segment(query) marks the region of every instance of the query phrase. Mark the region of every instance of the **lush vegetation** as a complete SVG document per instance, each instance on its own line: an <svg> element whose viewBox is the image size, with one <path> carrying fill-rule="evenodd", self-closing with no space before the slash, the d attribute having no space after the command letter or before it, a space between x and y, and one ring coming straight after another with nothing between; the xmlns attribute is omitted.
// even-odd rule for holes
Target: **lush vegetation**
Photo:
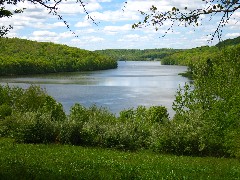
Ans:
<svg viewBox="0 0 240 180"><path fill-rule="evenodd" d="M17 87L13 88L6 86L2 86L0 89L1 100L0 105L0 136L7 137L13 137L17 142L32 143L56 143L89 146L96 146L126 150L135 150L143 148L149 148L150 142L150 138L152 134L152 129L168 121L168 114L166 108L161 106L154 106L148 109L141 106L136 109L132 109L124 110L120 113L120 117L116 117L104 108L99 108L93 105L87 109L79 104L75 104L71 109L70 115L66 116L62 108L62 105L58 103L38 87L32 86L25 90Z"/></svg>
<svg viewBox="0 0 240 180"><path fill-rule="evenodd" d="M80 147L64 145L45 145L17 144L9 139L0 138L0 175L1 179L125 179L194 179L238 179L240 176L240 165L239 161L235 159L215 158L204 158L167 155L162 155L145 151L134 152L127 152L115 151L107 149Z"/></svg>
<svg viewBox="0 0 240 180"><path fill-rule="evenodd" d="M161 49L147 49L143 50L137 49L114 49L100 50L94 51L101 54L109 56L119 61L144 61L159 60L172 54L175 52L181 51L182 50L173 49L163 48Z"/></svg>
<svg viewBox="0 0 240 180"><path fill-rule="evenodd" d="M240 49L240 44L219 49L215 47L204 47L200 56L201 49L192 50L198 59L192 59L190 68L194 79L193 85L186 84L184 88L177 91L173 107L176 113L173 119L169 119L166 108L161 106L155 106L148 108L141 106L135 109L128 109L121 111L118 118L105 108L93 106L86 108L79 104L75 104L71 109L69 115L65 114L61 104L57 102L38 86L30 86L27 90L18 87L0 86L0 135L3 148L0 149L5 156L0 158L3 163L0 172L5 176L9 176L8 172L17 174L23 168L23 177L30 176L37 176L42 177L46 175L54 178L55 170L60 172L55 174L65 178L71 171L73 179L77 175L75 166L80 167L83 177L90 174L95 178L132 178L151 177L182 178L186 177L193 179L202 175L202 179L214 177L233 179L240 176L239 164L238 160L213 159L215 168L219 163L219 173L211 165L205 164L204 159L192 158L180 162L181 157L171 156L162 156L155 154L143 153L144 160L138 158L138 153L131 154L136 160L130 159L125 161L125 166L120 166L122 160L112 162L104 159L95 160L102 155L91 156L87 159L82 158L75 163L69 160L68 156L75 157L81 151L92 153L97 149L87 148L83 149L70 146L70 145L107 148L130 151L146 150L162 154L168 153L178 155L230 157L240 158ZM42 153L49 154L49 150L56 156L57 149L66 149L59 160L60 164L56 166L53 162L45 161L42 166L30 164L39 161L30 155L39 152L39 148ZM193 161L204 165L210 169L203 169L196 165L192 166ZM56 144L47 146L41 145L33 145L15 144L20 143L43 144ZM154 161L148 156L164 158ZM115 173L120 167L127 167L119 173ZM230 166L226 166L219 161L230 162ZM164 169L167 173L156 171L159 167ZM10 142L4 138L14 138L14 143ZM13 156L13 152L19 152L19 156ZM179 162L181 169L177 168L176 162ZM125 154L122 152L110 151L114 153ZM213 50L211 54L207 53L209 49ZM169 166L173 173L169 175ZM99 150L96 154L101 153L105 150ZM90 168L82 169L86 165ZM111 162L113 168L107 163ZM25 148L31 150L25 152ZM165 161L166 157L170 162ZM83 162L84 166L79 166ZM69 163L69 166L63 166ZM184 168L184 174L181 173ZM162 164L158 163L163 160ZM65 146L58 146L60 144Z"/></svg>
<svg viewBox="0 0 240 180"><path fill-rule="evenodd" d="M240 126L239 122L240 112L239 113L240 105L240 45L237 46L229 47L208 59L204 59L193 65L194 85L192 89L187 83L184 89L178 90L173 106L176 114L172 120L169 120L166 108L161 106L155 106L148 108L140 106L136 109L127 109L120 112L120 116L116 117L104 108L93 106L88 108L84 107L79 104L75 104L71 109L70 114L66 116L60 104L50 97L42 90L32 85L29 89L24 90L20 88L11 88L7 86L2 86L0 90L1 97L0 110L0 135L4 137L13 137L17 142L32 143L53 143L68 144L86 146L94 146L126 150L131 150L148 149L157 152L166 153L170 153L179 155L240 157Z"/></svg>
<svg viewBox="0 0 240 180"><path fill-rule="evenodd" d="M237 45L240 44L240 35L239 37L231 39L229 39L222 41L217 44L216 43L216 47L223 48L227 46L233 45Z"/></svg>
<svg viewBox="0 0 240 180"><path fill-rule="evenodd" d="M46 73L65 72L80 71L95 70L99 70L113 68L117 68L117 62L111 58L100 54L89 51L71 47L64 45L60 45L52 43L30 41L21 39L13 38L0 38L0 75L8 75L29 74Z"/></svg>
<svg viewBox="0 0 240 180"><path fill-rule="evenodd" d="M178 91L173 107L176 111L176 115L172 122L182 126L185 130L177 133L175 141L172 145L172 149L169 151L178 151L179 146L181 147L185 146L185 152L192 154L196 154L196 152L204 154L207 152L213 155L230 153L232 155L239 157L240 153L240 135L239 131L240 125L240 64L240 45L235 46L230 46L207 58L201 60L193 64L192 69L194 80L194 84L192 88L188 85ZM174 133L178 130L173 127L169 128L169 133Z"/></svg>
<svg viewBox="0 0 240 180"><path fill-rule="evenodd" d="M165 65L183 65L187 66L191 69L193 65L194 64L200 61L203 61L216 55L220 53L220 49L225 48L229 46L235 46L239 44L240 44L240 37L239 37L232 39L228 39L220 42L214 46L210 47L208 46L204 46L190 49L179 51L176 52L171 54L168 56L164 57L161 59L161 63Z"/></svg>

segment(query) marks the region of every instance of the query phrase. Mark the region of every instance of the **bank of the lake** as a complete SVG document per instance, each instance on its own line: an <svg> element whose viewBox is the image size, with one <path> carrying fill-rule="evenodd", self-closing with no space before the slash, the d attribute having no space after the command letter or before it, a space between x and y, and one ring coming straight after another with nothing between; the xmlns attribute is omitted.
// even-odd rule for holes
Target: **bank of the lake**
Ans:
<svg viewBox="0 0 240 180"><path fill-rule="evenodd" d="M162 65L157 61L150 61L146 62L132 61L125 62L119 60L117 69L113 69L100 71L78 72L70 73L62 73L39 75L31 75L6 78L0 78L0 84L7 84L16 86L27 87L31 84L36 84L46 89L47 93L63 104L65 110L67 113L73 104L78 103L88 107L94 104L108 108L112 112L118 114L122 109L135 108L140 105L148 107L152 106L161 105L166 106L171 116L175 113L172 109L172 104L174 100L177 89L189 81L187 78L182 77L178 74L186 71L187 67L183 66L172 66Z"/></svg>

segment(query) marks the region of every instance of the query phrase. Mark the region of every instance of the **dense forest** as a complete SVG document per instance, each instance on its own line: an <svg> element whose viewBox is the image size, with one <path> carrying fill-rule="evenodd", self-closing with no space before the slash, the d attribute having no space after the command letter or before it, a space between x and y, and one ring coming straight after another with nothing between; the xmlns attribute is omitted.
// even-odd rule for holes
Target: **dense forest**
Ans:
<svg viewBox="0 0 240 180"><path fill-rule="evenodd" d="M94 51L101 54L109 56L119 61L149 61L156 60L161 61L161 64L166 65L183 65L191 67L193 63L198 61L203 58L207 58L211 56L211 57L219 53L219 49L222 48L229 46L234 45L240 44L240 37L239 37L232 39L228 39L220 42L214 46L203 46L190 49L172 49L168 48L156 49L147 49L143 50L137 49L112 49L100 50Z"/></svg>
<svg viewBox="0 0 240 180"><path fill-rule="evenodd" d="M240 44L240 35L239 37L231 39L229 39L222 41L217 44L216 43L216 47L220 47L218 48L225 47L231 45L235 45Z"/></svg>
<svg viewBox="0 0 240 180"><path fill-rule="evenodd" d="M70 47L47 42L38 42L15 38L0 38L0 75L6 75L29 74L47 73L64 72L81 71L96 70L100 70L113 68L117 68L117 62L113 59L104 55L101 55L95 52L84 50L78 48Z"/></svg>
<svg viewBox="0 0 240 180"><path fill-rule="evenodd" d="M137 49L113 49L99 50L94 51L102 54L109 56L119 61L146 61L159 60L181 50L179 49L161 48L163 49L147 49L143 50Z"/></svg>
<svg viewBox="0 0 240 180"><path fill-rule="evenodd" d="M184 50L178 52L172 53L172 54L161 59L161 63L165 65L185 65L190 67L188 68L191 68L193 64L199 61L204 59L208 59L217 55L220 51L220 49L224 48L228 46L234 46L238 44L240 44L240 37L239 37L232 39L228 39L220 42L214 46L210 47L208 46L204 46L190 49Z"/></svg>

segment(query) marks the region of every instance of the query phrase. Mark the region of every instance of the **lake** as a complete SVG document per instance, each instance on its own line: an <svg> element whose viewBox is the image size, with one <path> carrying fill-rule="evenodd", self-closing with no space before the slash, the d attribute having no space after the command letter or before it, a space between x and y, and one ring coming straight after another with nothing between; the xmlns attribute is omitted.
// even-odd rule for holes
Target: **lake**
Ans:
<svg viewBox="0 0 240 180"><path fill-rule="evenodd" d="M85 106L89 106L93 104L100 106L107 107L109 110L117 115L121 110L142 105L148 107L158 105L162 105L167 107L171 117L174 113L171 107L174 100L176 92L180 85L181 87L190 80L177 74L187 70L187 67L183 66L172 66L162 65L157 61L144 62L142 61L119 61L117 69L98 71L85 72L63 73L41 75L21 76L7 78L9 77L0 77L0 83L23 87L27 87L31 84L37 84L46 89L47 93L63 104L65 111L68 113L71 106L76 103L79 103Z"/></svg>

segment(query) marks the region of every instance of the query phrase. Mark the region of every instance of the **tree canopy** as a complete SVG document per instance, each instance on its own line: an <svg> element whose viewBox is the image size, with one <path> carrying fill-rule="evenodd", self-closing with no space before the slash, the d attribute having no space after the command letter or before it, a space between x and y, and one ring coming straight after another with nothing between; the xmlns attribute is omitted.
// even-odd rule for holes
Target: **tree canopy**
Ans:
<svg viewBox="0 0 240 180"><path fill-rule="evenodd" d="M48 42L38 42L15 38L0 38L0 76L5 75L11 75L34 74L50 73L63 72L84 71L93 70L99 70L115 68L117 67L117 62L111 58L100 54L89 51L63 45L56 44Z"/></svg>

